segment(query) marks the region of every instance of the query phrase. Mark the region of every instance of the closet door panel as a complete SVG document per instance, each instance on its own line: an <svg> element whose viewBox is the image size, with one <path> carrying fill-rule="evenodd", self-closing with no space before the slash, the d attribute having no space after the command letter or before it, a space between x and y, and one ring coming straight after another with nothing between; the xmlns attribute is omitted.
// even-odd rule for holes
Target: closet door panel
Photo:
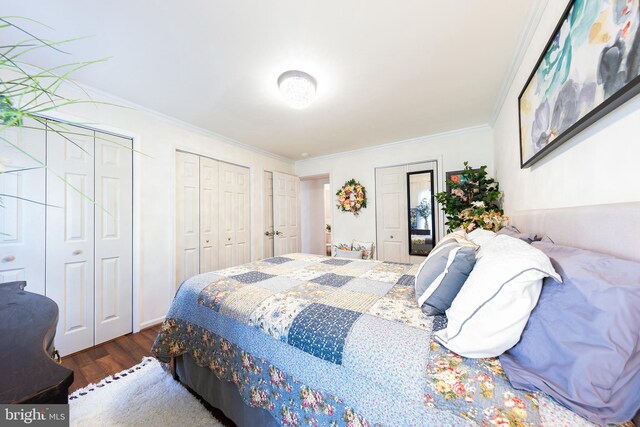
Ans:
<svg viewBox="0 0 640 427"><path fill-rule="evenodd" d="M45 205L45 170L39 162L45 163L46 136L43 124L35 120L25 119L23 128L9 128L3 131L3 137L18 148L13 147L6 142L0 145L0 157L6 159L5 173L0 174L0 193L6 195L1 197L3 206L0 210L0 270L0 283L26 279L29 292L45 294ZM24 150L38 160L31 158L19 150ZM24 170L19 172L10 172L15 170Z"/></svg>
<svg viewBox="0 0 640 427"><path fill-rule="evenodd" d="M132 140L96 132L95 153L95 200L96 204L95 215L95 345L126 334L132 331L132 148Z"/></svg>
<svg viewBox="0 0 640 427"><path fill-rule="evenodd" d="M236 265L237 260L235 244L236 237L235 228L234 212L235 194L235 176L234 166L220 161L219 171L220 201L219 235L220 263L220 268L227 268Z"/></svg>
<svg viewBox="0 0 640 427"><path fill-rule="evenodd" d="M218 202L219 192L218 180L219 178L219 172L218 161L201 156L200 161L200 223L200 273L218 270L218 243L219 239L218 232L219 204Z"/></svg>
<svg viewBox="0 0 640 427"><path fill-rule="evenodd" d="M274 186L273 191L274 227L276 232L275 241L275 255L277 256L300 251L300 218L299 191L300 181L297 176L276 172L274 172L273 177Z"/></svg>
<svg viewBox="0 0 640 427"><path fill-rule="evenodd" d="M377 234L377 258L384 261L399 262L409 262L408 247L408 238L407 189L406 180L407 166L393 167L381 168L376 170L376 212Z"/></svg>
<svg viewBox="0 0 640 427"><path fill-rule="evenodd" d="M249 169L220 161L219 166L220 206L220 217L219 221L220 235L220 268L225 268L245 263L250 261L250 226Z"/></svg>
<svg viewBox="0 0 640 427"><path fill-rule="evenodd" d="M274 256L274 235L272 234L274 231L273 204L273 172L264 171L264 212L263 216L265 219L264 253L264 258L269 258Z"/></svg>
<svg viewBox="0 0 640 427"><path fill-rule="evenodd" d="M237 258L237 264L241 264L250 262L250 205L249 182L250 176L248 168L236 166L235 177L235 197L236 203L234 207L237 214L235 216Z"/></svg>
<svg viewBox="0 0 640 427"><path fill-rule="evenodd" d="M176 258L176 288L180 285L183 281L199 273L200 255L199 256L200 241L199 218L199 193L200 161L199 156L181 152L176 152L176 239L177 245Z"/></svg>
<svg viewBox="0 0 640 427"><path fill-rule="evenodd" d="M59 306L60 314L56 336L56 346L63 355L75 352L94 345L94 206L92 202L94 195L94 132L74 127L73 131L80 134L67 138L59 133L47 131L47 163L46 254L46 295L53 299Z"/></svg>

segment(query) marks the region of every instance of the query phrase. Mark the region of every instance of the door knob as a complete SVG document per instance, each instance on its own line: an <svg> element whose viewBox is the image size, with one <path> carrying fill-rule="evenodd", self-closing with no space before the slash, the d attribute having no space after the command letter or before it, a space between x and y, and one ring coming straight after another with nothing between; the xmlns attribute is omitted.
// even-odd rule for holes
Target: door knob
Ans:
<svg viewBox="0 0 640 427"><path fill-rule="evenodd" d="M10 262L15 260L15 256L9 255L11 256L7 256L3 258L3 262Z"/></svg>
<svg viewBox="0 0 640 427"><path fill-rule="evenodd" d="M206 240L206 243L209 243L209 240Z"/></svg>
<svg viewBox="0 0 640 427"><path fill-rule="evenodd" d="M277 231L276 230L275 235L283 235L283 233L279 231Z"/></svg>
<svg viewBox="0 0 640 427"><path fill-rule="evenodd" d="M231 238L229 236L228 241L231 241Z"/></svg>
<svg viewBox="0 0 640 427"><path fill-rule="evenodd" d="M390 238L393 239L393 235L391 235Z"/></svg>
<svg viewBox="0 0 640 427"><path fill-rule="evenodd" d="M83 252L80 250L74 250L72 253L72 255L76 256L81 254Z"/></svg>

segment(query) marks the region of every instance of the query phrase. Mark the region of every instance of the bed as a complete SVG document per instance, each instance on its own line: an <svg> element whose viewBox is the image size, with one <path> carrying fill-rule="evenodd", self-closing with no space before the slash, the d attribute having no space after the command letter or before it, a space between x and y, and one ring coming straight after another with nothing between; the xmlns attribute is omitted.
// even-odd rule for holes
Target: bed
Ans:
<svg viewBox="0 0 640 427"><path fill-rule="evenodd" d="M449 351L432 338L432 334L446 326L445 316L426 316L415 303L414 283L417 266L368 260L352 260L301 254L290 254L192 277L181 285L152 350L157 359L174 364L176 377L215 407L219 408L239 426L270 425L390 426L419 425L439 426L512 425L525 426L592 425L543 394L520 391L511 387L497 358L465 359ZM565 243L590 247L619 256L638 253L639 229L637 224L631 225L631 235L620 236L615 245L605 243L617 226L593 228L589 221L617 218L631 222L640 213L640 203L577 209L529 212L513 215L513 221L523 229L535 231L551 230L550 235ZM584 238L581 233L589 229L590 238Z"/></svg>

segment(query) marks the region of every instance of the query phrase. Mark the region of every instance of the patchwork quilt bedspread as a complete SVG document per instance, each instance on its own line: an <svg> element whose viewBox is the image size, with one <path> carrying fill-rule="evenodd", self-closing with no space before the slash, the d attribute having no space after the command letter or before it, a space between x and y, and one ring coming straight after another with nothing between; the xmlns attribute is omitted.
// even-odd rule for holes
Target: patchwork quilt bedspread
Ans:
<svg viewBox="0 0 640 427"><path fill-rule="evenodd" d="M497 359L465 359L448 351L431 339L432 332L445 326L446 318L425 316L415 302L414 279L418 265L346 259L300 254L290 254L192 277L181 286L153 348L153 353L162 361L189 352L200 365L210 367L219 378L235 382L247 403L267 409L284 425L496 425L500 426L571 425L590 425L586 421L541 395L521 392L510 387Z"/></svg>

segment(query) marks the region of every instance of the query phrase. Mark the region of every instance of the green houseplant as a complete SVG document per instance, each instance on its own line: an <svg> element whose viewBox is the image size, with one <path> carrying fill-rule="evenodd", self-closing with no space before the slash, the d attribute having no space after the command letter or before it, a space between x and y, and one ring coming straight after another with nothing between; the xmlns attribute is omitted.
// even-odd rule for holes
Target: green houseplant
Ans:
<svg viewBox="0 0 640 427"><path fill-rule="evenodd" d="M56 133L64 139L84 151L82 147L74 141L78 133L68 127L77 123L61 120L48 120L44 117L53 111L64 107L82 103L101 104L109 104L95 101L85 91L70 78L73 73L88 66L106 60L102 59L92 61L72 62L45 68L36 66L26 60L29 54L42 49L53 50L62 56L70 55L60 47L78 39L73 39L56 42L49 42L22 28L17 22L34 22L41 26L45 26L27 18L13 17L0 17L0 32L6 40L18 39L18 42L4 43L0 48L0 144L4 144L31 159L33 166L26 168L10 168L10 159L4 159L0 168L0 174L24 172L35 169L45 168L84 198L95 204L94 200L72 185L60 174L47 167L45 161L26 151L7 135L9 128L37 129L32 124L37 124L47 131ZM65 83L74 86L80 90L81 98L71 98L61 93ZM0 194L0 205L3 198L13 198L35 203L39 203L11 194ZM115 141L107 140L112 144L122 145Z"/></svg>
<svg viewBox="0 0 640 427"><path fill-rule="evenodd" d="M449 232L459 228L463 228L470 231L476 228L483 228L495 231L499 230L508 218L504 216L500 204L502 194L499 188L499 183L492 178L488 176L486 164L477 170L470 166L468 162L464 162L464 179L458 182L452 181L446 182L450 187L450 192L442 192L435 194L435 198L439 202L447 220L446 224Z"/></svg>

